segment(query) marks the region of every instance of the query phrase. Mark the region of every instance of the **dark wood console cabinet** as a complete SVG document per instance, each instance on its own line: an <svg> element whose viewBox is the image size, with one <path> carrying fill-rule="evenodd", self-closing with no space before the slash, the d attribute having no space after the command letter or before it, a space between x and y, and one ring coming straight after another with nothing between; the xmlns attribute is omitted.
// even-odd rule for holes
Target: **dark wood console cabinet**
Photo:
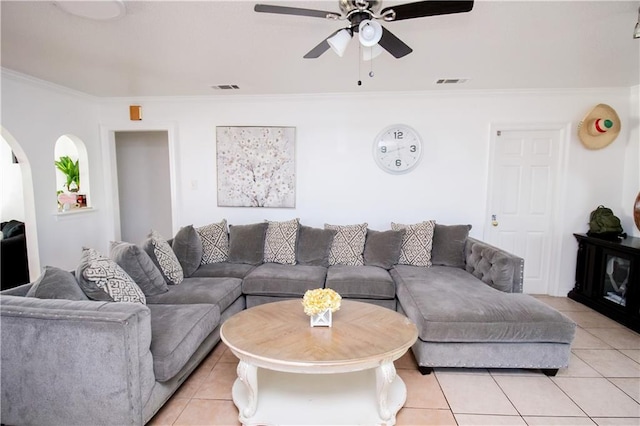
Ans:
<svg viewBox="0 0 640 426"><path fill-rule="evenodd" d="M574 289L569 292L568 297L586 305L597 311L640 333L640 238L628 237L624 240L612 241L592 237L582 234L573 234L578 242L578 249Z"/></svg>

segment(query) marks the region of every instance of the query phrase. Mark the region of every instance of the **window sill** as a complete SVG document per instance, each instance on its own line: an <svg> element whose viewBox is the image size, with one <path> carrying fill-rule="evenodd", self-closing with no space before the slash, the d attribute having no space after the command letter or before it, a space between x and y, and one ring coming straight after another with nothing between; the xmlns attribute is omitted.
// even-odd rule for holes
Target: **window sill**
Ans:
<svg viewBox="0 0 640 426"><path fill-rule="evenodd" d="M83 215L95 212L98 210L89 206L84 208L79 208L73 209L66 211L58 211L54 213L56 220L60 220L65 218L76 217L80 215Z"/></svg>

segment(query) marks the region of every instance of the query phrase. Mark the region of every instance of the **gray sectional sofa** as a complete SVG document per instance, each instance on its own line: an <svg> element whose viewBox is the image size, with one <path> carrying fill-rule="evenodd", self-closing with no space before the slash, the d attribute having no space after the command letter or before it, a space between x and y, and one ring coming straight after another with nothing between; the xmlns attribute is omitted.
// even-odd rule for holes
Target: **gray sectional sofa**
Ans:
<svg viewBox="0 0 640 426"><path fill-rule="evenodd" d="M434 367L468 367L539 368L550 374L568 365L575 324L563 315L522 292L522 259L467 236L471 226L444 226L428 221L412 225L392 224L391 231L372 231L364 224L316 228L300 225L298 220L229 226L224 221L197 228L185 226L168 242L154 232L140 245L113 242L108 256L86 248L77 269L71 272L47 266L37 281L0 293L1 374L1 423L13 425L32 424L140 424L148 422L220 340L219 327L229 317L247 307L289 298L301 298L308 289L330 286L345 298L373 303L404 313L419 326L419 338L412 350L424 374Z"/></svg>

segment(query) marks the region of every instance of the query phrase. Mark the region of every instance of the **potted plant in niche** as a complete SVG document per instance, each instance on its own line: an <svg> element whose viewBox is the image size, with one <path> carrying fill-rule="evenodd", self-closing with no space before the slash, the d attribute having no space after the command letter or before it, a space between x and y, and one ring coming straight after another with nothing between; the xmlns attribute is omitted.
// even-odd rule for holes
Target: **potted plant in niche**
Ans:
<svg viewBox="0 0 640 426"><path fill-rule="evenodd" d="M54 163L57 169L65 176L66 180L64 187L66 190L57 191L59 207L63 212L75 207L86 207L86 199L84 195L78 193L80 189L80 177L79 160L74 161L70 156L62 156Z"/></svg>

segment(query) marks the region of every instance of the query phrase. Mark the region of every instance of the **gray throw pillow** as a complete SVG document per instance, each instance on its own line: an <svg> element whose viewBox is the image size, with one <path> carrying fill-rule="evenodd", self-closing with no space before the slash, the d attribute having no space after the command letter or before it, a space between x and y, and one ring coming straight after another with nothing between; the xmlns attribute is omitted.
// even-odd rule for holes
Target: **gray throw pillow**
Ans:
<svg viewBox="0 0 640 426"><path fill-rule="evenodd" d="M169 243L156 231L152 230L147 239L143 242L142 247L159 269L167 283L173 285L178 285L184 280L184 273L182 267Z"/></svg>
<svg viewBox="0 0 640 426"><path fill-rule="evenodd" d="M34 282L26 295L28 297L33 297L43 299L89 300L80 287L77 280L72 273L53 266L46 266L38 279Z"/></svg>
<svg viewBox="0 0 640 426"><path fill-rule="evenodd" d="M233 263L238 263L256 265L262 264L264 255L264 245L268 223L261 223L246 225L229 225L229 253L228 262Z"/></svg>
<svg viewBox="0 0 640 426"><path fill-rule="evenodd" d="M431 264L436 265L465 268L465 260L464 251L467 238L472 225L444 225L436 224L434 231Z"/></svg>
<svg viewBox="0 0 640 426"><path fill-rule="evenodd" d="M146 299L144 293L124 270L113 260L104 256L94 249L89 248L85 248L79 265L76 272L76 276L81 287L84 292L90 299L103 301L128 302L146 304Z"/></svg>
<svg viewBox="0 0 640 426"><path fill-rule="evenodd" d="M109 257L114 260L136 283L139 286L146 296L152 296L164 293L168 291L167 284L161 273L147 253L135 244L124 242L111 242Z"/></svg>
<svg viewBox="0 0 640 426"><path fill-rule="evenodd" d="M389 270L398 262L405 232L404 230L399 230L377 231L368 229L367 233L364 251L364 264L370 266L375 266Z"/></svg>
<svg viewBox="0 0 640 426"><path fill-rule="evenodd" d="M173 240L172 248L182 267L185 278L191 276L198 268L200 266L203 254L203 245L200 237L192 225L187 225L189 226L182 227L176 234Z"/></svg>
<svg viewBox="0 0 640 426"><path fill-rule="evenodd" d="M299 229L298 240L296 250L296 256L297 264L308 266L320 266L329 267L329 255L332 244L337 231L332 229L315 228L301 225Z"/></svg>

